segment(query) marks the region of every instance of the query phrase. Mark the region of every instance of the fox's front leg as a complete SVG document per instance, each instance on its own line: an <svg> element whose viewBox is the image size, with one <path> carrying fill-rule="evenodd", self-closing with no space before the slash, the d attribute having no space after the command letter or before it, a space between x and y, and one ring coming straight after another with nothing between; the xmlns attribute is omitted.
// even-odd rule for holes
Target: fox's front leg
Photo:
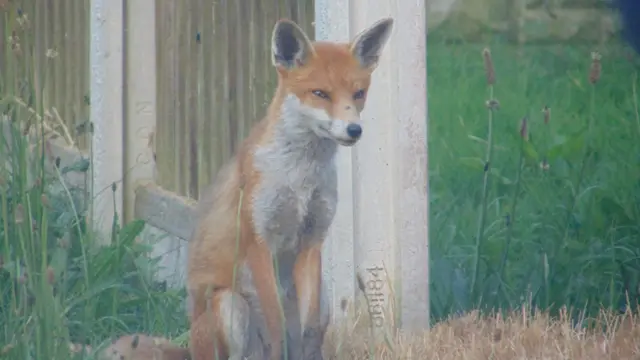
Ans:
<svg viewBox="0 0 640 360"><path fill-rule="evenodd" d="M274 360L280 360L282 352L282 344L284 331L283 328L284 320L282 314L277 287L276 277L271 252L264 240L260 239L248 247L246 257L251 273L257 296L259 300L262 317L268 333L265 340L269 343L270 352L269 359Z"/></svg>
<svg viewBox="0 0 640 360"><path fill-rule="evenodd" d="M302 343L303 359L308 360L323 360L323 355L321 350L324 338L330 317L328 300L326 294L323 290L322 277L321 254L321 241L302 251L298 256L294 268L294 279L296 288L302 335Z"/></svg>

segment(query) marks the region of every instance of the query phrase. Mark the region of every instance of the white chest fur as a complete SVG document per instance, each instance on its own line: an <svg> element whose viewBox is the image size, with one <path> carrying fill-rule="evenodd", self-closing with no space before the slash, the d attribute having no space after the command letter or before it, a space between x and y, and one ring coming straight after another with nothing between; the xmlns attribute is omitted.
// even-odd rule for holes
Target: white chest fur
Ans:
<svg viewBox="0 0 640 360"><path fill-rule="evenodd" d="M255 157L255 167L261 171L261 181L253 198L253 218L256 231L269 245L274 254L296 250L305 241L317 241L326 232L334 216L337 199L337 183L336 170L333 158L336 145L329 140L321 139L314 136L314 141L303 141L304 146L296 141L283 143L279 141L258 151Z"/></svg>

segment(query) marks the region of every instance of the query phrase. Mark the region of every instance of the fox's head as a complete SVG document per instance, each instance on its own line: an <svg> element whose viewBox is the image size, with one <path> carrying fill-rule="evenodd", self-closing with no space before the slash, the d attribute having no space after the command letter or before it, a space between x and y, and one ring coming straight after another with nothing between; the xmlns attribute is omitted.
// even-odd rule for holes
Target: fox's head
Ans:
<svg viewBox="0 0 640 360"><path fill-rule="evenodd" d="M372 74L378 63L379 58L392 30L393 20L389 18L379 21L357 35L349 43L311 42L302 29L290 20L281 20L275 25L272 36L272 61L278 73L279 90L284 98L284 105L280 110L287 113L282 115L283 119L297 122L294 126L308 130L320 137L331 139L342 145L351 146L359 140L363 131L360 121L360 114L364 107Z"/></svg>

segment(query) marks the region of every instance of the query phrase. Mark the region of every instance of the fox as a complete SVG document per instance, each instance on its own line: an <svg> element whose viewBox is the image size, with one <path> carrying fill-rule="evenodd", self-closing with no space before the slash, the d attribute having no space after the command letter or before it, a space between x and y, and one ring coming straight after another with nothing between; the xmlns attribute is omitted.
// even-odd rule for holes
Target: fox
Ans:
<svg viewBox="0 0 640 360"><path fill-rule="evenodd" d="M352 147L361 139L364 130L361 119L372 77L392 30L393 18L383 18L359 33L349 42L312 41L294 21L283 19L276 22L271 35L271 62L277 74L277 87L264 117L254 125L233 156L221 167L210 186L198 202L194 229L188 245L187 290L189 295L190 347L193 360L289 359L323 360L322 347L331 312L322 276L321 249L336 212L338 197L335 157L340 146Z"/></svg>
<svg viewBox="0 0 640 360"><path fill-rule="evenodd" d="M131 337L122 337L117 353L122 359L207 360L281 360L323 360L322 346L331 315L325 284L322 278L322 246L335 215L338 201L336 155L340 146L352 147L361 139L363 132L361 117L374 72L393 28L393 18L383 18L359 33L348 42L312 41L296 23L288 19L277 20L271 35L271 61L277 75L277 87L264 117L256 123L230 159L222 165L207 190L201 194L194 217L195 225L188 243L186 272L187 308L190 325L190 339L188 349L167 344L159 346L156 341L138 341L135 348L130 348Z"/></svg>

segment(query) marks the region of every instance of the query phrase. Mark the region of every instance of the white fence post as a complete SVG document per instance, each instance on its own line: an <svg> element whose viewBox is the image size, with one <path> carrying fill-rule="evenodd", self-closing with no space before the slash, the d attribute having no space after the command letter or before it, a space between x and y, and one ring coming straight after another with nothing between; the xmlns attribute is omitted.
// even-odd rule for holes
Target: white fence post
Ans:
<svg viewBox="0 0 640 360"><path fill-rule="evenodd" d="M391 116L391 127L395 127L392 140L394 152L392 157L394 166L393 175L395 226L395 240L399 248L397 254L400 258L397 268L400 279L400 284L398 304L401 311L400 323L402 329L423 329L429 327L429 278L428 189L428 170L427 131L428 118L426 61L427 35L426 6L423 0L403 1L394 6L397 22L396 33L391 48L390 67L395 76L392 84L388 88L388 93L396 92L395 104Z"/></svg>
<svg viewBox="0 0 640 360"><path fill-rule="evenodd" d="M325 251L324 271L332 290L334 310L343 296L353 298L354 269L363 278L370 305L369 311L374 313L374 322L381 327L387 320L377 312L389 307L389 301L394 299L400 327L404 329L427 328L429 323L427 153L426 42L426 25L425 2L420 0L378 0L316 0L316 39L321 40L346 40L383 17L391 16L395 19L394 30L375 73L363 116L364 137L354 149L341 149L339 160L340 204Z"/></svg>
<svg viewBox="0 0 640 360"><path fill-rule="evenodd" d="M92 150L93 160L91 174L93 180L90 193L94 198L91 219L96 230L103 234L110 234L114 211L122 217L123 203L122 189L124 136L123 127L124 106L123 108L124 74L123 58L124 4L122 0L91 0L90 19L90 66L91 72L90 95L90 118L93 125ZM115 194L110 190L113 183L117 185Z"/></svg>
<svg viewBox="0 0 640 360"><path fill-rule="evenodd" d="M125 118L124 197L124 219L129 222L135 218L135 189L139 184L155 181L155 161L150 141L152 136L155 136L157 116L157 97L156 10L156 0L137 0L126 2L125 64L126 88ZM151 225L147 224L141 238L152 246L152 251L148 256L161 258L156 275L157 281L166 281L169 287L182 286L184 281L185 257L184 241L172 235L167 234Z"/></svg>
<svg viewBox="0 0 640 360"><path fill-rule="evenodd" d="M156 103L157 85L156 56L156 0L136 0L126 2L126 26L127 30L125 34L126 44L125 60L126 92L125 143L124 184L125 218L128 222L133 219L135 194L134 193L136 183L141 180L153 180L155 168L152 149L149 141L155 131L157 110Z"/></svg>
<svg viewBox="0 0 640 360"><path fill-rule="evenodd" d="M354 244L353 240L354 228L354 211L353 204L350 200L353 189L352 169L353 165L353 152L351 148L340 147L337 159L339 183L339 201L336 215L323 249L323 274L327 287L333 311L334 321L340 319L343 314L339 309L343 300L353 301L355 295L354 260ZM349 17L350 19L350 0L315 0L315 40L349 41L351 35Z"/></svg>

